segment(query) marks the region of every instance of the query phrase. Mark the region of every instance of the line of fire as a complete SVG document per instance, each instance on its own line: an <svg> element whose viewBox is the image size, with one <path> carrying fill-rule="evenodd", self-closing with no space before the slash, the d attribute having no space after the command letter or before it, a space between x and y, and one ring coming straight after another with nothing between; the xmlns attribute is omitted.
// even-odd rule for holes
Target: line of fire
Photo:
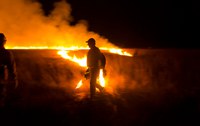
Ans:
<svg viewBox="0 0 200 126"><path fill-rule="evenodd" d="M33 57L38 57L38 56L34 56L34 52L37 55L38 50L40 52L39 57L44 57L40 55L47 55L52 58L52 57L56 57L60 59L64 59L67 63L67 60L71 62L75 65L80 67L80 68L79 72L77 69L74 70L78 77L73 81L74 85L72 89L73 90L77 91L77 92L81 90L83 91L81 95L81 97L86 96L89 92L89 80L88 80L83 76L83 72L87 69L86 62L86 58L87 52L90 48L78 47L72 47L68 48L62 47L43 47L45 46L38 47L11 47L7 46L8 49L18 52L22 51L21 53L17 53L14 55L20 55L24 53L30 52L30 53L26 55L30 55L30 57L32 57L33 62L38 61L38 65L39 63L39 58L34 59ZM113 94L115 89L114 89L117 84L116 81L112 81L115 80L119 80L120 76L120 75L115 78L113 78L112 73L116 67L120 68L124 67L119 64L117 65L119 66L113 66L113 68L111 62L116 63L118 59L111 59L108 57L114 55L123 57L124 59L125 57L129 58L133 57L133 54L134 50L129 49L111 48L107 48L103 47L105 48L100 48L100 49L106 56L108 60L108 64L106 68L108 74L105 78L103 75L104 75L102 68L100 71L100 73L97 81L101 86L105 88L105 89L108 93ZM67 88L68 81L64 82L62 82L63 88ZM96 87L96 91L99 92L99 91ZM61 70L62 72L62 68L58 68ZM120 74L120 71L116 73ZM47 51L49 52L45 52L45 50ZM51 52L51 54L47 53ZM42 67L38 69L42 69ZM44 74L48 74L50 73L46 73ZM48 65L49 63L45 64ZM40 83L39 80L38 83ZM116 84L114 84L112 83L116 83ZM50 71L53 72L55 71Z"/></svg>
<svg viewBox="0 0 200 126"><path fill-rule="evenodd" d="M82 58L77 58L77 56L76 55L70 56L68 54L69 51L61 50L63 51L58 51L58 54L62 56L60 57L62 57L69 60L79 64L81 66L86 68L87 67L86 62L86 55ZM120 55L128 56L132 56L132 54L125 52L124 53L122 49L101 49L103 50L107 50L111 53L117 54ZM103 74L103 69L100 69L100 73L99 75L98 82L101 86L105 87L106 86L105 82L106 84L106 81L104 77L103 76L104 72ZM78 84L77 83L76 89L81 87L83 84L83 80L81 79Z"/></svg>

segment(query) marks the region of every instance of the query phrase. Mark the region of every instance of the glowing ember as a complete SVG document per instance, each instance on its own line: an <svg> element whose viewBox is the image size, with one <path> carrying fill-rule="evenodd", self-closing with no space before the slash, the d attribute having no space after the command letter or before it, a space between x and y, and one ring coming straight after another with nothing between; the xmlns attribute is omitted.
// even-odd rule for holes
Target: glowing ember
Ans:
<svg viewBox="0 0 200 126"><path fill-rule="evenodd" d="M105 80L103 76L103 69L100 70L99 81L101 86L105 87Z"/></svg>
<svg viewBox="0 0 200 126"><path fill-rule="evenodd" d="M82 84L82 80L81 79L76 87L76 89L81 87L83 83Z"/></svg>

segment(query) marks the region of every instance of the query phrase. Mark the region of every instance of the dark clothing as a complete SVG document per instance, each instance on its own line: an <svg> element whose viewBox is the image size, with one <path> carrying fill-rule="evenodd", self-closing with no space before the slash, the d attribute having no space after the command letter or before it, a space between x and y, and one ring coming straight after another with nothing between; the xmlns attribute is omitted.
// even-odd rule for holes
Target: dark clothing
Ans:
<svg viewBox="0 0 200 126"><path fill-rule="evenodd" d="M92 99L95 94L97 82L97 77L98 79L100 69L96 68L91 68L90 71L90 95Z"/></svg>
<svg viewBox="0 0 200 126"><path fill-rule="evenodd" d="M101 64L101 53L99 49L100 48L97 48L96 46L92 48L88 51L87 58L87 65L89 69L90 77L90 94L91 98L93 98L95 94L96 88L97 87L100 91L104 88L100 86L102 85L97 84L97 79L99 76Z"/></svg>
<svg viewBox="0 0 200 126"><path fill-rule="evenodd" d="M16 70L15 61L12 53L4 48L5 47L0 47L0 101L4 99L6 96L7 95L11 92L12 92L13 89L16 88L17 84L16 74Z"/></svg>
<svg viewBox="0 0 200 126"><path fill-rule="evenodd" d="M101 59L100 61L101 57L101 53L99 49L100 48L94 47L92 48L88 51L87 58L87 64L88 68L96 68L101 66Z"/></svg>
<svg viewBox="0 0 200 126"><path fill-rule="evenodd" d="M13 54L9 51L2 47L0 47L0 60L1 70L3 66L5 70L6 67L8 74L8 78L4 78L7 79L10 81L16 81L16 68L14 59ZM0 79L2 79L2 75L1 74Z"/></svg>

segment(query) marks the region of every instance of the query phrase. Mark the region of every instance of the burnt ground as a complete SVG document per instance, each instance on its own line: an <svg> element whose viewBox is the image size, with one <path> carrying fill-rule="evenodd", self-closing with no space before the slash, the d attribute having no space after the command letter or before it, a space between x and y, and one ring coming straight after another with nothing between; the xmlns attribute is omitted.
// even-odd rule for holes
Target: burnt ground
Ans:
<svg viewBox="0 0 200 126"><path fill-rule="evenodd" d="M114 93L97 94L96 99L90 100L87 93L85 90L75 91L74 89L76 85L75 83L79 81L85 69L80 67L76 64L61 58L57 55L55 50L12 50L16 60L19 83L18 88L13 92L13 96L5 108L1 108L0 112L1 120L1 124L10 125L66 125L78 126L81 125L91 125L130 126L147 126L151 125L158 126L186 126L195 126L200 124L200 64L200 50L178 49L137 49L133 58L106 53L108 70L112 71L107 76L119 81L111 81L114 86ZM86 97L79 98L80 93L86 93ZM126 78L121 82L121 77ZM82 51L81 54L86 52Z"/></svg>

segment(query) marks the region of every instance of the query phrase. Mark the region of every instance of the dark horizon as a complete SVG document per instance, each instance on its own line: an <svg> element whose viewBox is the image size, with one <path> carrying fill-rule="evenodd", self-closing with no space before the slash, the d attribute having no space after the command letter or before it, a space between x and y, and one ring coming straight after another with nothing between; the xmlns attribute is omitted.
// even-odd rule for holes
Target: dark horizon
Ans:
<svg viewBox="0 0 200 126"><path fill-rule="evenodd" d="M66 0L71 6L72 10L71 14L74 20L70 23L73 25L77 23L78 21L83 19L88 21L88 30L93 31L106 38L111 42L116 45L120 47L127 48L199 48L198 44L196 44L194 35L190 30L186 31L187 28L185 18L186 20L186 12L187 12L185 4L177 1L153 1L149 2L145 1L134 1L130 2L122 1L118 2L113 0L109 1L101 0L91 1L93 0L86 1ZM46 15L48 15L54 7L54 3L62 0L51 0L47 1L43 0L39 0L42 4L43 9Z"/></svg>

